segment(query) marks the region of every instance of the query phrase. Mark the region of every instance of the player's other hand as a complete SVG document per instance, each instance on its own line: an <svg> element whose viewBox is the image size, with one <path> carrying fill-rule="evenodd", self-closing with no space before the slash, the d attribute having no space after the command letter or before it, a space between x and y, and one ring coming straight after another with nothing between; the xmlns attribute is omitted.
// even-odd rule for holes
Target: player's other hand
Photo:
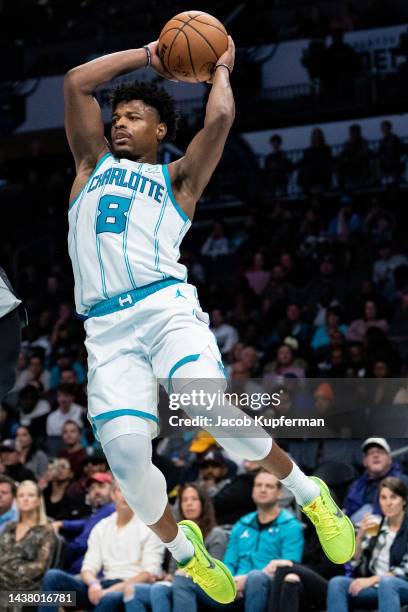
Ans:
<svg viewBox="0 0 408 612"><path fill-rule="evenodd" d="M162 77L175 82L179 81L165 69L161 60L158 53L158 47L159 39L148 44L147 47L149 48L151 55L151 63L150 65L153 70Z"/></svg>
<svg viewBox="0 0 408 612"><path fill-rule="evenodd" d="M226 51L221 55L215 65L223 64L227 65L230 70L230 73L232 73L234 67L235 59L235 45L233 40L231 36L228 36L228 46ZM207 83L213 83L215 73L215 69L211 78ZM219 69L222 70L224 69Z"/></svg>
<svg viewBox="0 0 408 612"><path fill-rule="evenodd" d="M226 51L221 55L217 62L217 65L221 63L225 64L229 67L231 72L233 71L235 60L235 45L233 40L231 36L228 36L228 47Z"/></svg>

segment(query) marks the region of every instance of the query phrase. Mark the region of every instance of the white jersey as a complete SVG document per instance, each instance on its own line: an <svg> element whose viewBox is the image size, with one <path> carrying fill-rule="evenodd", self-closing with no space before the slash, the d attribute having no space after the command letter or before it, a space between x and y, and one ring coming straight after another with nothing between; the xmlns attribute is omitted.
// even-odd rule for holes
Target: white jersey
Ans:
<svg viewBox="0 0 408 612"><path fill-rule="evenodd" d="M75 299L77 312L86 316L92 306L129 290L136 289L167 278L172 278L187 281L187 268L178 262L180 254L179 247L191 224L190 220L175 200L171 187L167 166L157 164L153 165L116 158L108 152L99 162L84 188L70 206L68 215L69 223L68 248L72 263L75 282Z"/></svg>

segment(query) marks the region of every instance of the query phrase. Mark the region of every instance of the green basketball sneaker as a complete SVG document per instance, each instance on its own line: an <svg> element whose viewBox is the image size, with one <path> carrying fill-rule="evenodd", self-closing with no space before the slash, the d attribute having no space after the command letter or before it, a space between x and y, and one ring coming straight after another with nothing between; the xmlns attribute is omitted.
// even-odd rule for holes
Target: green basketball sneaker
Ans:
<svg viewBox="0 0 408 612"><path fill-rule="evenodd" d="M200 528L193 521L187 520L183 520L178 523L186 536L192 543L194 547L194 555L191 560L184 564L178 564L178 567L191 577L194 582L211 598L217 602L223 604L231 603L235 599L236 593L236 585L230 572L226 566L220 561L212 557L207 551L204 545L203 537Z"/></svg>
<svg viewBox="0 0 408 612"><path fill-rule="evenodd" d="M335 503L331 496L328 488L324 481L316 477L310 477L319 487L321 492L319 496L310 503L303 507L302 510L315 526L323 550L328 558L334 563L339 564L343 564L347 562L353 557L355 550L355 533L354 528L350 520Z"/></svg>

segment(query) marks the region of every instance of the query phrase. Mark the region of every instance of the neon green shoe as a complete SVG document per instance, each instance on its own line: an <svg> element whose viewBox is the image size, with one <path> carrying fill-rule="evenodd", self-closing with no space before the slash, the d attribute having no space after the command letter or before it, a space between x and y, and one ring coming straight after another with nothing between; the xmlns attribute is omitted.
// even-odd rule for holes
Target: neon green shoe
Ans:
<svg viewBox="0 0 408 612"><path fill-rule="evenodd" d="M236 593L236 586L232 576L228 568L220 561L212 557L205 548L202 534L200 528L193 521L187 520L183 520L178 523L186 536L192 543L194 547L194 555L190 561L183 565L178 563L178 567L191 577L194 582L211 598L217 602L223 604L231 603L235 599Z"/></svg>
<svg viewBox="0 0 408 612"><path fill-rule="evenodd" d="M302 510L315 526L320 543L326 555L332 563L341 564L346 563L353 557L355 550L355 533L354 528L350 520L335 503L331 496L328 488L324 481L316 477L310 477L319 487L321 492L320 496L315 499L310 503L302 508Z"/></svg>

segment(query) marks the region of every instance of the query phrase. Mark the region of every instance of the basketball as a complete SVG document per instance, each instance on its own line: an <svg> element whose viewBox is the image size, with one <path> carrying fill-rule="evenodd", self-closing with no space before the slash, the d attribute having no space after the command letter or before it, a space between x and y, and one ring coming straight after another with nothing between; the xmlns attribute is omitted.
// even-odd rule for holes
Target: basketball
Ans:
<svg viewBox="0 0 408 612"><path fill-rule="evenodd" d="M215 65L220 56L228 49L228 34L221 22L214 17L207 13L198 11L187 11L178 14L166 23L160 34L158 52L164 67L169 73L179 80L191 83L207 81L211 76Z"/></svg>

